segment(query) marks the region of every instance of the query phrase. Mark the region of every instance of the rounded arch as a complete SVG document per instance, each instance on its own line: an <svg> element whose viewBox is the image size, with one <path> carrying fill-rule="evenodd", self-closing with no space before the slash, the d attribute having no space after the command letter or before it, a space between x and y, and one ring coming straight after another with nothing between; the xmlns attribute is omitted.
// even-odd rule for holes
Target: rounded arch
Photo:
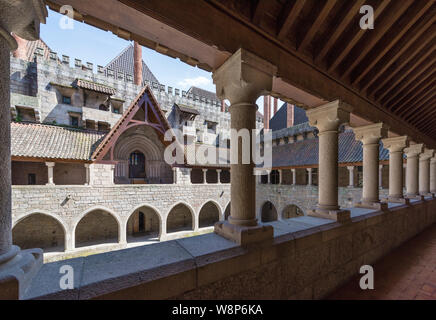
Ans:
<svg viewBox="0 0 436 320"><path fill-rule="evenodd" d="M57 216L49 212L42 210L33 210L30 212L22 215L14 221L12 231L14 243L23 249L34 248L36 247L44 249L44 251L65 251L68 237L68 229L63 221Z"/></svg>
<svg viewBox="0 0 436 320"><path fill-rule="evenodd" d="M115 243L119 242L123 226L122 222L115 212L108 208L101 206L95 206L86 210L76 219L73 230L75 242L75 247L80 247L97 244L106 243Z"/></svg>
<svg viewBox="0 0 436 320"><path fill-rule="evenodd" d="M213 226L215 223L219 221L222 215L222 212L221 207L216 201L212 200L207 200L201 207L198 217L198 223L200 228Z"/></svg>
<svg viewBox="0 0 436 320"><path fill-rule="evenodd" d="M166 223L167 233L175 232L179 231L194 230L195 228L195 224L196 216L195 211L192 206L187 203L183 201L180 201L172 206L172 207L168 212L166 216ZM189 224L189 219L191 220Z"/></svg>
<svg viewBox="0 0 436 320"><path fill-rule="evenodd" d="M290 203L286 205L281 212L281 217L283 220L297 217L305 215L303 210L298 206L296 204Z"/></svg>
<svg viewBox="0 0 436 320"><path fill-rule="evenodd" d="M229 201L224 212L224 220L228 220L229 215L230 217L231 211L231 201Z"/></svg>
<svg viewBox="0 0 436 320"><path fill-rule="evenodd" d="M264 222L270 222L278 220L278 216L276 207L274 205L271 201L266 201L261 207L261 221Z"/></svg>
<svg viewBox="0 0 436 320"><path fill-rule="evenodd" d="M129 214L126 218L124 222L123 229L126 233L126 237L131 236L136 237L139 241L156 237L160 238L162 234L162 217L158 209L153 206L149 204L142 204L135 207ZM127 241L134 242L133 237Z"/></svg>

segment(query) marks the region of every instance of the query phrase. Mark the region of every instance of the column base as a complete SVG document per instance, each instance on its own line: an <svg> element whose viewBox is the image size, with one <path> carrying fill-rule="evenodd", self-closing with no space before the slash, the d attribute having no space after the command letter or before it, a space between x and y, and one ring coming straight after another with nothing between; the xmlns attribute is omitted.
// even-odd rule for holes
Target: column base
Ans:
<svg viewBox="0 0 436 320"><path fill-rule="evenodd" d="M351 214L349 210L337 209L339 210L333 210L323 209L318 207L308 211L308 215L310 216L322 218L336 221L341 223L345 223L351 221Z"/></svg>
<svg viewBox="0 0 436 320"><path fill-rule="evenodd" d="M383 202L369 202L361 201L356 204L355 207L360 208L372 209L380 211L386 211L388 208L388 204Z"/></svg>
<svg viewBox="0 0 436 320"><path fill-rule="evenodd" d="M418 200L422 201L424 200L424 196L423 195L413 194L410 194L406 195L406 198L410 200Z"/></svg>
<svg viewBox="0 0 436 320"><path fill-rule="evenodd" d="M12 300L19 299L23 297L32 279L37 273L43 264L43 251L40 249L32 249L22 250L17 246L12 246L10 251L0 256L0 300Z"/></svg>
<svg viewBox="0 0 436 320"><path fill-rule="evenodd" d="M427 197L433 197L433 193L429 192L427 193L420 193L420 196Z"/></svg>
<svg viewBox="0 0 436 320"><path fill-rule="evenodd" d="M394 197L390 197L382 199L382 202L389 203L397 203L409 205L410 204L410 200L406 198Z"/></svg>
<svg viewBox="0 0 436 320"><path fill-rule="evenodd" d="M225 238L233 241L243 246L259 242L268 241L273 239L273 226L263 226L259 225L250 227L245 226L241 226L232 224L227 221L221 221L214 224L214 232L221 236Z"/></svg>

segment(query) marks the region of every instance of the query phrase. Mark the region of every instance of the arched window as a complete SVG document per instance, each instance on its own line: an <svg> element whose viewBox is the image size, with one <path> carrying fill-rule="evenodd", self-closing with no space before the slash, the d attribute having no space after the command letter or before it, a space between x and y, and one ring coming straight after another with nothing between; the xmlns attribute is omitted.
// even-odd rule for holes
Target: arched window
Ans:
<svg viewBox="0 0 436 320"><path fill-rule="evenodd" d="M138 151L134 151L136 152L131 153L129 159L129 177L132 178L145 178L146 174L145 173L145 157L143 153Z"/></svg>

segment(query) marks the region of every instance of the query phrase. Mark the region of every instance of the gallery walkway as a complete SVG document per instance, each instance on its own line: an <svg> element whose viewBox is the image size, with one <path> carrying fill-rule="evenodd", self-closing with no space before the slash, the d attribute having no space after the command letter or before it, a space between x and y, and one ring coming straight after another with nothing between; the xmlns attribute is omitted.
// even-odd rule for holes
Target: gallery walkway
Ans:
<svg viewBox="0 0 436 320"><path fill-rule="evenodd" d="M360 276L355 278L343 287L330 296L329 299L373 299L378 300L382 299L395 300L436 300L436 226L435 224L416 237L407 242L382 259L374 265L374 290L360 290L359 283Z"/></svg>

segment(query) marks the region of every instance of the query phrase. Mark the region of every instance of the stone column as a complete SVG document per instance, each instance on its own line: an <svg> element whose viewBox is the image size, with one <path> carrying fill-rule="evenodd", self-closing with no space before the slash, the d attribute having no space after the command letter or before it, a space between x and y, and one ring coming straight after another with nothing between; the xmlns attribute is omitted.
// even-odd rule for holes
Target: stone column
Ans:
<svg viewBox="0 0 436 320"><path fill-rule="evenodd" d="M38 271L42 264L42 249L21 250L18 246L12 245L11 186L11 157L10 150L11 144L10 121L10 51L16 50L18 45L11 32L24 39L32 41L39 39L39 26L40 22L44 23L48 13L42 0L29 1L3 0L0 3L0 164L0 285L0 299L18 299L22 297L31 279Z"/></svg>
<svg viewBox="0 0 436 320"><path fill-rule="evenodd" d="M173 184L177 184L177 167L174 167L172 168L173 172Z"/></svg>
<svg viewBox="0 0 436 320"><path fill-rule="evenodd" d="M291 169L292 173L292 185L296 185L296 169Z"/></svg>
<svg viewBox="0 0 436 320"><path fill-rule="evenodd" d="M279 171L278 169L279 175L279 184L282 185L283 181L283 171L281 168Z"/></svg>
<svg viewBox="0 0 436 320"><path fill-rule="evenodd" d="M383 173L383 166L381 163L379 166L379 189L382 189L383 187L383 177L382 179Z"/></svg>
<svg viewBox="0 0 436 320"><path fill-rule="evenodd" d="M308 173L308 185L311 186L312 186L313 182L312 181L312 168L308 168L306 169Z"/></svg>
<svg viewBox="0 0 436 320"><path fill-rule="evenodd" d="M314 209L310 211L308 215L317 216L342 222L350 220L350 212L345 210L340 210L338 203L338 129L340 125L349 122L351 107L340 101L336 100L325 105L306 111L311 126L316 126L319 131L319 162L318 177L319 189L318 193L319 199L318 206Z"/></svg>
<svg viewBox="0 0 436 320"><path fill-rule="evenodd" d="M53 162L46 162L46 166L48 167L48 181L47 185L54 185L54 169L55 163Z"/></svg>
<svg viewBox="0 0 436 320"><path fill-rule="evenodd" d="M354 188L354 168L356 167L352 166L347 166L347 167L349 174L349 186L350 188Z"/></svg>
<svg viewBox="0 0 436 320"><path fill-rule="evenodd" d="M202 169L203 173L203 184L207 184L207 173L208 169Z"/></svg>
<svg viewBox="0 0 436 320"><path fill-rule="evenodd" d="M403 195L403 155L404 149L409 146L408 136L399 136L401 137L396 137L384 139L382 141L384 148L389 149L389 197L384 201L391 202L405 203L407 202Z"/></svg>
<svg viewBox="0 0 436 320"><path fill-rule="evenodd" d="M267 184L271 184L271 175L272 171L270 171L267 175Z"/></svg>
<svg viewBox="0 0 436 320"><path fill-rule="evenodd" d="M85 184L86 185L90 185L90 165L91 164L88 163L84 164L86 173Z"/></svg>
<svg viewBox="0 0 436 320"><path fill-rule="evenodd" d="M436 157L430 159L430 191L434 196L436 193Z"/></svg>
<svg viewBox="0 0 436 320"><path fill-rule="evenodd" d="M430 196L430 160L434 155L434 150L427 149L426 148L424 153L420 154L419 159L419 194L423 196Z"/></svg>
<svg viewBox="0 0 436 320"><path fill-rule="evenodd" d="M362 201L356 206L361 207L379 209L387 209L386 204L381 204L379 197L379 157L380 139L386 137L389 129L382 123L378 123L352 129L354 130L356 139L361 141L363 144L363 184Z"/></svg>
<svg viewBox="0 0 436 320"><path fill-rule="evenodd" d="M223 170L220 169L215 170L217 171L217 184L221 184L221 180L220 175L221 177L221 171Z"/></svg>
<svg viewBox="0 0 436 320"><path fill-rule="evenodd" d="M256 114L257 108L256 101L258 97L265 94L272 89L272 82L276 69L273 65L243 49L239 49L220 67L214 72L213 76L218 98L230 100L231 127L232 131L230 148L231 160L231 214L227 222L218 222L215 226L215 232L242 245L273 238L273 230L271 226L258 226L256 216L256 205L255 196L256 190L254 168L254 163L252 155L243 155L243 141L253 143L252 130L256 129ZM239 139L238 134L246 135L247 139Z"/></svg>
<svg viewBox="0 0 436 320"><path fill-rule="evenodd" d="M422 197L419 197L418 181L419 159L418 160L419 154L423 152L423 144L415 144L409 146L405 151L407 158L406 176L406 180L407 198L412 199L422 199Z"/></svg>

